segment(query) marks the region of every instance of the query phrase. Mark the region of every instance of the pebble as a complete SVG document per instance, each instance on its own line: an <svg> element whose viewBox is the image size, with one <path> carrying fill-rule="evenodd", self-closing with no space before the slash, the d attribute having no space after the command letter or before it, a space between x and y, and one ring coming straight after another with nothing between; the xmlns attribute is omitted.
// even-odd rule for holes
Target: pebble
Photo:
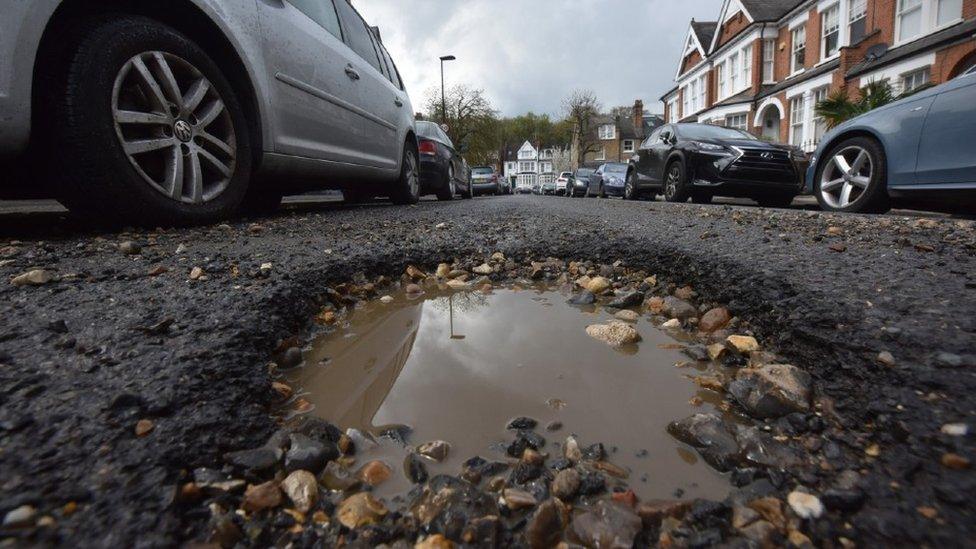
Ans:
<svg viewBox="0 0 976 549"><path fill-rule="evenodd" d="M537 508L525 529L526 540L531 549L548 549L557 546L562 537L562 533L568 520L568 509L557 499L548 499Z"/></svg>
<svg viewBox="0 0 976 549"><path fill-rule="evenodd" d="M492 274L494 271L491 265L485 263L478 266L473 269L474 274L482 275L486 276Z"/></svg>
<svg viewBox="0 0 976 549"><path fill-rule="evenodd" d="M404 473L408 480L415 484L421 484L426 482L429 478L429 474L423 459L413 452L409 452L405 457L403 465L404 469Z"/></svg>
<svg viewBox="0 0 976 549"><path fill-rule="evenodd" d="M634 311L627 309L618 311L614 316L618 319L629 322L636 322L639 318L639 314Z"/></svg>
<svg viewBox="0 0 976 549"><path fill-rule="evenodd" d="M553 495L565 501L569 501L574 497L579 489L581 482L581 476L576 469L570 468L558 472L552 482L551 489Z"/></svg>
<svg viewBox="0 0 976 549"><path fill-rule="evenodd" d="M969 431L968 425L964 423L950 423L942 426L940 431L944 434L951 436L966 436Z"/></svg>
<svg viewBox="0 0 976 549"><path fill-rule="evenodd" d="M660 326L664 329L670 329L672 330L681 328L681 323L682 322L675 318L667 321Z"/></svg>
<svg viewBox="0 0 976 549"><path fill-rule="evenodd" d="M506 488L502 494L502 498L506 506L512 510L516 510L535 506L537 502L534 496L530 493L522 490L511 488Z"/></svg>
<svg viewBox="0 0 976 549"><path fill-rule="evenodd" d="M339 457L339 451L335 444L329 441L322 442L299 433L294 433L289 436L290 445L285 457L285 470L289 472L304 470L317 474L323 470L328 462Z"/></svg>
<svg viewBox="0 0 976 549"><path fill-rule="evenodd" d="M146 419L142 419L137 422L134 430L137 437L142 437L146 436L153 431L154 427L154 423L150 420Z"/></svg>
<svg viewBox="0 0 976 549"><path fill-rule="evenodd" d="M636 537L642 528L642 521L636 513L625 505L619 503L600 500L585 512L575 517L572 523L573 531L582 543L588 547L629 548L633 546Z"/></svg>
<svg viewBox="0 0 976 549"><path fill-rule="evenodd" d="M636 329L629 325L617 322L607 324L599 324L591 325L586 328L586 333L591 337L612 346L620 346L637 343L642 339Z"/></svg>
<svg viewBox="0 0 976 549"><path fill-rule="evenodd" d="M417 453L423 456L438 462L440 462L447 458L451 447L447 441L437 440L421 444L417 449Z"/></svg>
<svg viewBox="0 0 976 549"><path fill-rule="evenodd" d="M885 366L890 367L894 366L896 363L894 356L889 351L883 351L878 354L877 359L879 363Z"/></svg>
<svg viewBox="0 0 976 549"><path fill-rule="evenodd" d="M732 318L730 312L725 307L718 307L708 311L703 315L699 321L699 328L702 332L711 333L726 327Z"/></svg>
<svg viewBox="0 0 976 549"><path fill-rule="evenodd" d="M318 485L315 476L310 472L303 470L297 470L289 474L282 483L281 487L292 502L295 508L302 513L307 513L316 505L318 494Z"/></svg>
<svg viewBox="0 0 976 549"><path fill-rule="evenodd" d="M447 278L451 272L451 266L446 263L440 263L436 270L436 276L440 278Z"/></svg>
<svg viewBox="0 0 976 549"><path fill-rule="evenodd" d="M802 519L818 518L824 513L824 507L820 500L817 496L803 492L797 491L793 491L788 495L787 502L795 513Z"/></svg>
<svg viewBox="0 0 976 549"><path fill-rule="evenodd" d="M944 467L955 470L963 470L971 468L971 461L965 457L955 453L944 453L941 459L941 462Z"/></svg>
<svg viewBox="0 0 976 549"><path fill-rule="evenodd" d="M380 298L381 303L385 304L389 304L395 301L393 297L388 295L385 295Z"/></svg>
<svg viewBox="0 0 976 549"><path fill-rule="evenodd" d="M563 444L564 457L574 463L579 462L582 458L582 452L579 446L579 444L576 438L570 435L565 441L564 446Z"/></svg>
<svg viewBox="0 0 976 549"><path fill-rule="evenodd" d="M282 500L281 490L277 481L273 480L259 485L248 485L244 495L242 507L245 511L256 512L264 509L277 507L281 504Z"/></svg>
<svg viewBox="0 0 976 549"><path fill-rule="evenodd" d="M357 478L367 484L374 487L380 485L392 476L392 471L390 467L380 460L374 460L364 465L357 473Z"/></svg>
<svg viewBox="0 0 976 549"><path fill-rule="evenodd" d="M135 242L131 241L125 241L119 244L119 250L123 253L129 255L137 255L141 253L142 249L141 245Z"/></svg>
<svg viewBox="0 0 976 549"><path fill-rule="evenodd" d="M11 284L18 287L27 286L37 286L46 284L53 281L55 278L52 272L42 269L36 269L21 274L11 279Z"/></svg>
<svg viewBox="0 0 976 549"><path fill-rule="evenodd" d="M730 347L741 354L746 354L751 352L758 351L761 349L757 340L753 336L732 335L727 338L726 341Z"/></svg>
<svg viewBox="0 0 976 549"><path fill-rule="evenodd" d="M469 284L464 281L456 279L452 279L445 284L450 288L456 290L464 290L469 288Z"/></svg>
<svg viewBox="0 0 976 549"><path fill-rule="evenodd" d="M376 499L370 493L359 493L353 495L342 501L337 512L337 516L340 523L349 529L353 529L368 525L375 524L384 516L388 513L382 502Z"/></svg>
<svg viewBox="0 0 976 549"><path fill-rule="evenodd" d="M193 267L189 274L189 279L194 281L202 279L206 275L203 269L199 267Z"/></svg>
<svg viewBox="0 0 976 549"><path fill-rule="evenodd" d="M2 526L6 528L19 528L33 525L37 511L32 505L23 505L8 512L3 518Z"/></svg>
<svg viewBox="0 0 976 549"><path fill-rule="evenodd" d="M538 425L538 421L532 418L522 416L514 419L509 422L506 427L507 430L515 430L534 429Z"/></svg>
<svg viewBox="0 0 976 549"><path fill-rule="evenodd" d="M405 289L406 293L410 294L415 295L422 293L423 289L419 285L415 284L408 284Z"/></svg>
<svg viewBox="0 0 976 549"><path fill-rule="evenodd" d="M602 276L598 276L588 281L586 288L587 290L595 295L599 295L609 289L611 284L609 280Z"/></svg>
<svg viewBox="0 0 976 549"><path fill-rule="evenodd" d="M455 543L441 534L436 534L424 538L414 545L414 549L452 549L455 547Z"/></svg>

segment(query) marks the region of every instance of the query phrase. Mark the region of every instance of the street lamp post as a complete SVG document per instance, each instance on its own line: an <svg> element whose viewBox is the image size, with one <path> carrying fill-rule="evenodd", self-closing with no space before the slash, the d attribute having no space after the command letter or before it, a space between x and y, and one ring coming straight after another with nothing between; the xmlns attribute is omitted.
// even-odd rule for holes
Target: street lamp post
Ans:
<svg viewBox="0 0 976 549"><path fill-rule="evenodd" d="M452 61L456 60L456 57L452 55L448 55L440 57L441 65L442 94L442 123L446 124L447 120L446 115L446 96L445 92L444 69L444 61Z"/></svg>

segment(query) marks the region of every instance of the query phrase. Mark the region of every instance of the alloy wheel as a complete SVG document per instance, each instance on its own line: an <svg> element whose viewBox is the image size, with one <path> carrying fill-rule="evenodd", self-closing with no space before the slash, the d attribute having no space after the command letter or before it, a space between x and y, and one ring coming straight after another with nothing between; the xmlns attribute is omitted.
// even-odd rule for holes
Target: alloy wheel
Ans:
<svg viewBox="0 0 976 549"><path fill-rule="evenodd" d="M635 196L634 178L634 174L633 173L628 176L625 187L625 199L629 200L633 200Z"/></svg>
<svg viewBox="0 0 976 549"><path fill-rule="evenodd" d="M406 153L406 178L407 186L410 196L419 197L420 192L420 188L418 168L418 162L415 154L411 153Z"/></svg>
<svg viewBox="0 0 976 549"><path fill-rule="evenodd" d="M834 155L825 167L821 175L820 190L821 198L831 207L840 209L845 208L857 201L866 191L872 179L874 167L870 153L862 147L853 145L841 150Z"/></svg>
<svg viewBox="0 0 976 549"><path fill-rule="evenodd" d="M666 198L670 199L676 196L678 184L680 183L680 169L676 163L669 170L666 183L665 192Z"/></svg>
<svg viewBox="0 0 976 549"><path fill-rule="evenodd" d="M227 188L235 172L237 157L236 135L230 114L215 86L191 63L173 54L157 51L151 51L136 55L123 65L116 77L112 94L112 111L116 133L120 144L131 165L146 183L167 197L184 203L199 204L213 200Z"/></svg>

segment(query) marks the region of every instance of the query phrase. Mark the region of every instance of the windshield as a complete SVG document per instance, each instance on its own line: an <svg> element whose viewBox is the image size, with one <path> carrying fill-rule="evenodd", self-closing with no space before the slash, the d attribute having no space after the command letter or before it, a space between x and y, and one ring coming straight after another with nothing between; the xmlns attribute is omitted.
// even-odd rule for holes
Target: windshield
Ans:
<svg viewBox="0 0 976 549"><path fill-rule="evenodd" d="M440 138L438 125L430 122L420 121L416 123L416 129L419 135L426 138L439 140Z"/></svg>
<svg viewBox="0 0 976 549"><path fill-rule="evenodd" d="M490 175L494 173L491 168L483 167L476 167L472 169L472 173L476 175Z"/></svg>
<svg viewBox="0 0 976 549"><path fill-rule="evenodd" d="M747 132L735 129L705 124L679 124L675 126L677 130L678 135L685 139L697 140L720 139L743 139L756 140L756 138Z"/></svg>
<svg viewBox="0 0 976 549"><path fill-rule="evenodd" d="M593 169L578 169L576 173L576 177L580 178L587 177L594 173L596 171Z"/></svg>
<svg viewBox="0 0 976 549"><path fill-rule="evenodd" d="M605 173L626 173L627 169L627 164L617 163L607 164L604 170Z"/></svg>

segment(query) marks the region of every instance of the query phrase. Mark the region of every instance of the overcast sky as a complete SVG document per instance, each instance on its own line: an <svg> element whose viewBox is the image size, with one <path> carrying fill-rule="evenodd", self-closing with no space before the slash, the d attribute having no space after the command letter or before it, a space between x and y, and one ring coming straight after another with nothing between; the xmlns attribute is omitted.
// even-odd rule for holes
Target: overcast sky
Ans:
<svg viewBox="0 0 976 549"><path fill-rule="evenodd" d="M648 110L659 113L664 110L658 98L671 88L690 19L707 20L717 19L722 0L356 0L352 1L371 25L379 26L384 41L401 71L415 108L420 111L426 91L439 87L439 56L453 54L459 58L445 66L447 85L460 82L485 90L496 109L507 116L529 112L559 114L562 98L575 88L584 87L594 90L606 108L632 104L635 99L642 98Z"/></svg>

